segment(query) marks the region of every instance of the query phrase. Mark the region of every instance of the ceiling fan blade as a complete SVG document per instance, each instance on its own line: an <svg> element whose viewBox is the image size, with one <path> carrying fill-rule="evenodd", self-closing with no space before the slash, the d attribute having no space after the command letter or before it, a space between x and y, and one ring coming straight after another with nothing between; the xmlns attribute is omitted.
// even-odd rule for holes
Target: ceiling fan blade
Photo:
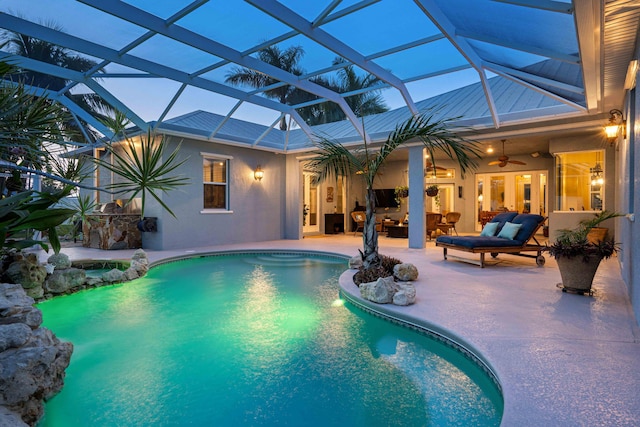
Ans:
<svg viewBox="0 0 640 427"><path fill-rule="evenodd" d="M513 164L522 165L526 165L526 163L521 161L515 160L509 160L508 162Z"/></svg>
<svg viewBox="0 0 640 427"><path fill-rule="evenodd" d="M491 166L497 165L500 165L502 162L498 160L490 162L487 164Z"/></svg>

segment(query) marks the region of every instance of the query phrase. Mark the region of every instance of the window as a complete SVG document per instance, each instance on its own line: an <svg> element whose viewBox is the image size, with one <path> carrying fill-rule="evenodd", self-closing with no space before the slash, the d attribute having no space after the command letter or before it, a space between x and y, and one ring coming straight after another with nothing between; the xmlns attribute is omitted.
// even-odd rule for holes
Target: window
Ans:
<svg viewBox="0 0 640 427"><path fill-rule="evenodd" d="M603 209L605 171L604 170L604 149L594 151L585 151L566 153L560 153L556 155L556 209L563 211L599 211Z"/></svg>
<svg viewBox="0 0 640 427"><path fill-rule="evenodd" d="M217 156L212 154L202 153L203 157L203 208L206 210L228 210L228 166L230 158L225 156Z"/></svg>

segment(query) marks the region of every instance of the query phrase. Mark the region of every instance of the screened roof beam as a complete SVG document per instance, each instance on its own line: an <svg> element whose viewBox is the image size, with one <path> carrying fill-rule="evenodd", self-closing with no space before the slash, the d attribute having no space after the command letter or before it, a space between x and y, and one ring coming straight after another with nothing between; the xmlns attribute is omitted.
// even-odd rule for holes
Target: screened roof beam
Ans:
<svg viewBox="0 0 640 427"><path fill-rule="evenodd" d="M364 0L328 16L320 25L323 25L367 7L382 0ZM277 44L294 37L300 34L296 31L290 31L286 33L263 42L249 49L242 51L242 55L245 56L255 53L270 46ZM230 63L232 61L223 60L202 69L193 74L197 75L205 73L221 67Z"/></svg>
<svg viewBox="0 0 640 427"><path fill-rule="evenodd" d="M281 121L284 115L285 114L281 114L271 125L264 130L260 136L256 139L252 145L252 147L256 147L268 134L275 126L275 125Z"/></svg>
<svg viewBox="0 0 640 427"><path fill-rule="evenodd" d="M561 13L569 14L573 13L573 8L571 3L566 3L557 1L547 0L492 0L497 2L538 9Z"/></svg>
<svg viewBox="0 0 640 427"><path fill-rule="evenodd" d="M497 110L486 74L482 66L482 59L468 43L465 39L456 36L456 28L433 0L414 0L417 6L429 17L433 24L437 26L443 34L452 44L467 60L472 67L478 72L485 96L495 127L499 127L499 122Z"/></svg>
<svg viewBox="0 0 640 427"><path fill-rule="evenodd" d="M238 101L233 107L209 135L207 139L212 139L237 110L241 105L242 105L243 101Z"/></svg>
<svg viewBox="0 0 640 427"><path fill-rule="evenodd" d="M520 43L515 43L499 38L481 34L473 33L461 30L456 30L456 35L467 39L471 39L475 40L524 52L569 63L578 64L580 63L580 59L578 55L566 54L547 49L538 48L533 46Z"/></svg>
<svg viewBox="0 0 640 427"><path fill-rule="evenodd" d="M603 78L604 72L601 59L604 54L604 48L601 43L601 39L604 31L604 26L601 15L597 13L598 8L602 6L601 0L583 0L575 3L575 19L578 36L578 41L582 64L583 79L585 88L585 99L587 108L589 112L594 112L601 111L605 100Z"/></svg>
<svg viewBox="0 0 640 427"><path fill-rule="evenodd" d="M45 97L64 105L71 113L77 121L79 117L104 135L112 135L112 131L90 114L80 107L68 97L59 92L53 92L47 89L42 88L23 83L23 85L28 92L39 97ZM0 80L0 86L4 85L17 86L18 83L8 80ZM17 57L0 51L0 60L4 60ZM80 127L88 142L90 140L84 130L83 126ZM11 62L19 65L19 61ZM75 145L87 145L83 144L75 143Z"/></svg>
<svg viewBox="0 0 640 427"><path fill-rule="evenodd" d="M63 33L54 30L10 15L2 14L4 28L13 31L22 33L64 47L99 58L105 58L111 62L123 65L169 79L233 98L243 100L266 108L288 113L293 110L288 106L259 96L250 95L243 91L199 77L190 78L188 74L173 68L127 54L122 56L115 50Z"/></svg>
<svg viewBox="0 0 640 427"><path fill-rule="evenodd" d="M6 59L11 58L13 64L18 67L50 75L67 80L70 80L82 83L91 89L113 106L128 115L135 124L146 129L146 123L115 97L96 82L82 73L76 71L24 57L13 55L0 51L0 59ZM69 108L79 115L85 120L87 116L82 115L83 109L78 106L69 99L69 104L64 104ZM93 126L97 120L86 120ZM58 94L62 97L62 91Z"/></svg>
<svg viewBox="0 0 640 427"><path fill-rule="evenodd" d="M318 96L325 97L338 104L352 124L363 137L365 137L364 131L355 114L344 100L333 91L311 82L301 80L296 76L250 56L243 56L242 53L175 24L167 26L163 20L149 13L120 1L105 3L98 0L78 0L81 2L107 13L190 46L213 55L223 58L242 66L258 71Z"/></svg>
<svg viewBox="0 0 640 427"><path fill-rule="evenodd" d="M537 75L514 69L497 64L486 62L482 65L488 70L503 75L510 75L517 78L533 81L560 89L566 91L584 96L585 93L584 88L550 79Z"/></svg>
<svg viewBox="0 0 640 427"><path fill-rule="evenodd" d="M159 123L161 123L174 105L187 87L188 85L184 82L176 92L168 104L160 115L157 121L157 124L153 127L157 127Z"/></svg>
<svg viewBox="0 0 640 427"><path fill-rule="evenodd" d="M413 114L417 114L418 111L406 87L399 78L375 63L367 60L363 55L319 28L313 28L310 22L283 5L273 0L244 0L246 1L279 21L292 28L349 61L386 82L399 91L403 97L405 102Z"/></svg>
<svg viewBox="0 0 640 427"><path fill-rule="evenodd" d="M537 92L554 99L575 109L581 111L586 111L585 107L573 101L567 99L549 91L541 88L511 74L507 72L502 71L502 67L497 66L497 67L491 69L491 71L506 78L519 84L529 88ZM527 76L534 77L538 77L529 75Z"/></svg>
<svg viewBox="0 0 640 427"><path fill-rule="evenodd" d="M341 0L333 0L319 15L312 23L313 28L320 26L323 22L326 17L343 1Z"/></svg>

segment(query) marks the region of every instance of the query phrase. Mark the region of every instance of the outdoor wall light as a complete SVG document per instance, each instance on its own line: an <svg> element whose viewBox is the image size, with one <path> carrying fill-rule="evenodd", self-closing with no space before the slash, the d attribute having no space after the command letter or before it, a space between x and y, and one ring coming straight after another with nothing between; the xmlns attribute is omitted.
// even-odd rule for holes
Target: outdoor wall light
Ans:
<svg viewBox="0 0 640 427"><path fill-rule="evenodd" d="M626 122L624 119L622 111L613 108L610 112L610 116L609 121L604 127L605 134L610 143L611 147L614 145L621 131L623 132L623 136L626 140Z"/></svg>
<svg viewBox="0 0 640 427"><path fill-rule="evenodd" d="M260 165L258 165L254 171L254 179L258 181L261 181L264 176L264 171L262 170Z"/></svg>

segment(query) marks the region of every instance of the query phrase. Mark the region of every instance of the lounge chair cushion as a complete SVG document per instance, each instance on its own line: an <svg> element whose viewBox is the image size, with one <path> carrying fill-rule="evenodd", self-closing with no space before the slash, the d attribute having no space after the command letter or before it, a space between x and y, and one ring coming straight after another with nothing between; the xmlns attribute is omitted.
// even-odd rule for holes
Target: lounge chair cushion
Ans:
<svg viewBox="0 0 640 427"><path fill-rule="evenodd" d="M504 212L499 214L498 214L489 222L494 223L492 222L498 223L498 227L495 234L499 233L506 222L513 222L512 220L519 214L516 212Z"/></svg>
<svg viewBox="0 0 640 427"><path fill-rule="evenodd" d="M533 232L544 219L544 217L534 214L520 214L509 212L496 215L491 222L498 222L500 227L501 222L503 226L507 221L516 224L520 224L521 226L514 238L510 239L493 236L456 236L442 235L437 238L437 242L441 242L446 244L457 245L471 249L476 248L488 248L493 247L498 248L523 246L531 237Z"/></svg>
<svg viewBox="0 0 640 427"><path fill-rule="evenodd" d="M499 223L497 222L488 222L482 230L480 236L484 237L495 236Z"/></svg>
<svg viewBox="0 0 640 427"><path fill-rule="evenodd" d="M498 237L513 240L522 226L522 224L515 224L510 222L506 222L497 236Z"/></svg>
<svg viewBox="0 0 640 427"><path fill-rule="evenodd" d="M517 241L495 236L489 236L485 237L481 236L454 236L442 235L437 238L437 242L452 244L470 249L477 248L493 247L497 248L519 246L523 243Z"/></svg>
<svg viewBox="0 0 640 427"><path fill-rule="evenodd" d="M525 244L528 239L530 239L533 233L538 227L541 222L545 219L544 217L536 214L520 214L511 220L512 223L517 224L522 224L522 226L514 238L514 240L518 241L521 245Z"/></svg>

